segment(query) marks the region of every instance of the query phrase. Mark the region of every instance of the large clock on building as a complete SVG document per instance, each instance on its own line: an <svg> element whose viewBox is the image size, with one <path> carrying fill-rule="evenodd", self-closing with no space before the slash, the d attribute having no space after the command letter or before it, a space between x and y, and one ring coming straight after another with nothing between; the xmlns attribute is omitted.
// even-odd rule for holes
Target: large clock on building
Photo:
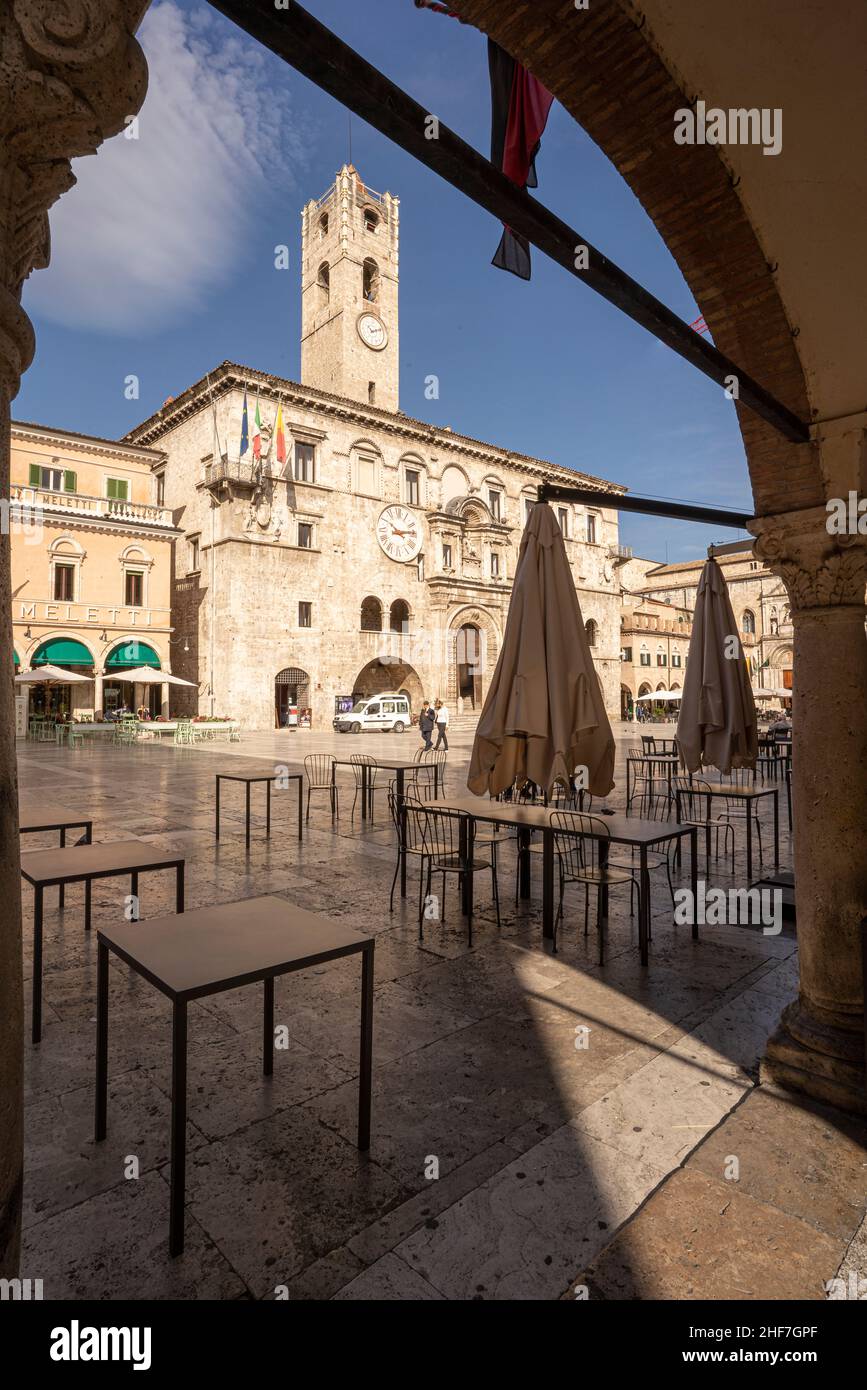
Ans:
<svg viewBox="0 0 867 1390"><path fill-rule="evenodd" d="M380 515L376 528L377 538L382 549L389 558L401 563L408 563L417 557L421 549L423 539L421 526L415 515L404 507L396 504L385 508Z"/></svg>
<svg viewBox="0 0 867 1390"><path fill-rule="evenodd" d="M370 348L376 350L382 350L387 345L388 337L385 326L378 316L370 312L363 312L357 320L357 331L363 342Z"/></svg>

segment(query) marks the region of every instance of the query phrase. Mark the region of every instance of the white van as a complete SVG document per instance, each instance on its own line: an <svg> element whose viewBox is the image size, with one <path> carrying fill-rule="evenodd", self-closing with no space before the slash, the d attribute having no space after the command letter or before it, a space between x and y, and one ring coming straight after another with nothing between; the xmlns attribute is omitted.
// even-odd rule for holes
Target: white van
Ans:
<svg viewBox="0 0 867 1390"><path fill-rule="evenodd" d="M411 725L411 712L408 696L397 693L384 693L374 697L360 701L353 709L334 718L333 726L336 731L357 733L374 730L401 733Z"/></svg>

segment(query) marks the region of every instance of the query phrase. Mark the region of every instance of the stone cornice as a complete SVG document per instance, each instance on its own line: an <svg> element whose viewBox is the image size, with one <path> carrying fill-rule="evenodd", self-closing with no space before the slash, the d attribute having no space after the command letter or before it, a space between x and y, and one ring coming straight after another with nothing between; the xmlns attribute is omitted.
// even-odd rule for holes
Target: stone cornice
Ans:
<svg viewBox="0 0 867 1390"><path fill-rule="evenodd" d="M864 607L867 584L867 537L856 534L831 535L827 529L828 513L823 506L757 519L748 522L748 528L756 538L755 553L785 584L793 612L850 606Z"/></svg>
<svg viewBox="0 0 867 1390"><path fill-rule="evenodd" d="M389 412L226 361L210 375L210 390L207 379L200 380L125 436L125 440L151 444L195 415L231 392L255 385L263 397L287 407L302 408L358 425L360 432L373 430L402 438L424 448L448 454L450 458L461 457L476 459L492 467L507 467L524 472L535 481L546 480L620 492L627 490L621 485L493 445L396 412Z"/></svg>
<svg viewBox="0 0 867 1390"><path fill-rule="evenodd" d="M164 464L167 455L163 451L106 439L28 422L12 421L11 425L11 436L13 445L17 442L27 442L41 445L60 445L63 449L144 464L150 468Z"/></svg>

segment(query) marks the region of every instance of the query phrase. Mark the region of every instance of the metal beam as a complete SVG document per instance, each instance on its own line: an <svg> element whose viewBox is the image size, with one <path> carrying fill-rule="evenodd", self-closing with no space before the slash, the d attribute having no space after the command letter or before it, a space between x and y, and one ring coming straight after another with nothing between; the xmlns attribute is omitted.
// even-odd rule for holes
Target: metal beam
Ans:
<svg viewBox="0 0 867 1390"><path fill-rule="evenodd" d="M559 500L597 507L608 507L623 512L631 512L674 519L698 522L746 530L748 522L754 519L752 513L743 513L664 500L642 498L601 490L546 483L541 483L537 491L538 500L546 502Z"/></svg>
<svg viewBox="0 0 867 1390"><path fill-rule="evenodd" d="M440 122L436 138L429 138L431 114L292 0L286 8L275 9L274 0L209 0L214 7L281 58L512 229L723 388L735 377L739 400L793 443L809 442L809 428L803 421L568 225L514 184L501 171ZM575 268L577 248L587 248L587 269Z"/></svg>

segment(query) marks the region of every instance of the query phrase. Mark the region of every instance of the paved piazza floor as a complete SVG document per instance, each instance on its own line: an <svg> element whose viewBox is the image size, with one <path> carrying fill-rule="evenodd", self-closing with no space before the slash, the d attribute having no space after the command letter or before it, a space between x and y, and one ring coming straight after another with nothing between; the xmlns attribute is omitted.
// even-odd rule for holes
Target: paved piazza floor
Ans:
<svg viewBox="0 0 867 1390"><path fill-rule="evenodd" d="M496 929L486 884L480 878L475 943L470 951L454 900L418 943L412 895L389 916L387 900L395 856L385 802L368 828L350 817L351 793L334 829L324 799L315 806L303 845L295 839L294 792L285 808L275 793L273 838L265 842L257 815L249 859L243 850L243 788L224 784L224 839L213 837L214 771L250 758L296 763L307 751L413 753L416 735L344 737L306 732L245 735L240 745L57 748L19 743L20 786L93 814L95 840L138 838L187 857L187 909L271 892L376 936L373 1138L366 1158L355 1149L359 965L356 957L278 980L275 1021L288 1029L289 1047L276 1052L273 1079L261 1075L261 989L249 988L190 1006L187 1251L175 1261L167 1253L170 1012L167 1002L112 956L109 1137L97 1147L92 1140L96 944L83 933L83 889L69 889L64 916L47 892L44 1039L38 1049L25 1042L28 1093L25 1276L43 1278L46 1298L275 1298L409 1299L574 1298L576 1281L603 1298L824 1297L823 1284L842 1268L867 1273L865 1126L758 1084L758 1058L797 980L795 939L735 927L705 927L697 944L686 927L674 927L665 876L656 872L651 966L642 970L625 893L613 893L608 962L597 966L595 934L584 939L575 888L556 959L543 952L536 878L532 905L515 908L512 851L501 862L502 930ZM128 882L94 885L94 925L119 922ZM141 879L143 918L174 911L171 875ZM464 785L472 732L453 735L447 789ZM33 893L24 892L28 1023ZM623 803L622 758L637 734L618 729L618 807ZM782 866L791 862L781 795ZM591 1028L587 1049L574 1045L581 1025ZM739 1158L739 1180L730 1180L730 1155ZM28 848L55 838L28 836Z"/></svg>

